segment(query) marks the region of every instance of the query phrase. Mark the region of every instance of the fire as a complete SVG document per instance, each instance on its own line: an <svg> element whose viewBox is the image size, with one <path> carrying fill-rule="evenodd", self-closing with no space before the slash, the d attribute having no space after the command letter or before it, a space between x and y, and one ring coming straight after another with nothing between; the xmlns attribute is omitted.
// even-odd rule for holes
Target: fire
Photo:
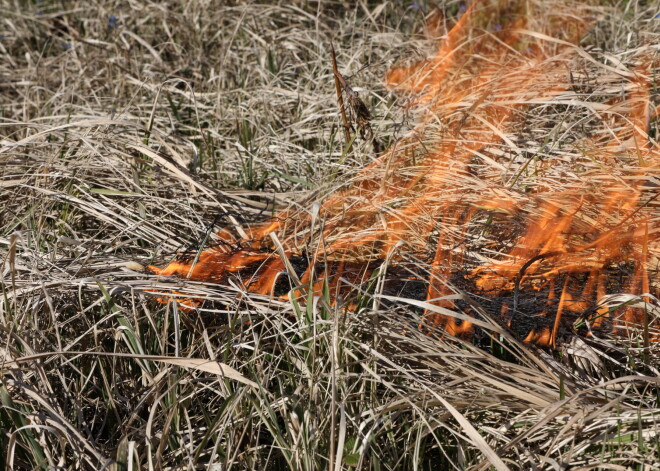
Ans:
<svg viewBox="0 0 660 471"><path fill-rule="evenodd" d="M584 102L575 92L571 64L584 52L575 45L594 23L585 2L572 3L486 0L474 2L439 42L433 57L408 66L394 68L386 74L386 85L414 97L415 106L424 111L417 126L363 170L342 190L330 196L310 214L299 210L282 211L270 222L250 228L242 238L225 229L218 234L219 244L193 258L180 257L165 268L150 267L154 273L222 283L239 275L249 291L273 296L289 286L287 273L296 272L300 285L320 292L325 283L335 296L348 285L365 282L384 261L395 266L413 258L428 265L426 302L453 309L452 286L457 278L479 296L501 299L499 310L504 322L512 327L527 315L539 324L524 334L525 341L555 346L562 323L584 318L592 328L607 324L616 332L629 324L653 323L640 308L627 308L618 316L597 301L616 291L649 297L659 292L653 277L659 262L657 185L653 180L660 170L660 148L648 134L650 121L658 114L651 104L654 58L639 54L634 70L602 66L602 81L610 81L617 92L605 103ZM551 103L585 107L592 113L591 136L569 144L568 162L534 161L514 138L525 127L526 111L532 106ZM468 335L474 330L471 322L428 312L424 325L442 327L452 335ZM520 189L519 179L527 179L527 188ZM438 17L429 21L431 32ZM524 176L534 170L534 179Z"/></svg>

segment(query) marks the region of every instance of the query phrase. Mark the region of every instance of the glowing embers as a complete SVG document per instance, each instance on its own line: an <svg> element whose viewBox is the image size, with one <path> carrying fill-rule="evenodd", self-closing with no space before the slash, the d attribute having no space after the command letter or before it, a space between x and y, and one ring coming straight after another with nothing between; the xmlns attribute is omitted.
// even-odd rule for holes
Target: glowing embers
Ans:
<svg viewBox="0 0 660 471"><path fill-rule="evenodd" d="M574 45L591 25L590 10L581 2L488 1L474 2L439 43L431 59L392 69L385 75L388 86L411 95L423 114L416 128L354 176L342 191L327 196L317 212L290 210L279 213L273 222L248 229L242 236L220 235L226 246L211 249L190 260L177 260L164 269L152 268L155 273L221 283L234 277L249 291L272 296L286 295L287 286L300 295L303 285L337 298L355 285L368 283L377 267L387 259L389 277L411 275L395 268L416 257L425 270L414 273L427 283L423 298L433 306L457 312L464 308L452 297L458 289L493 303L490 310L525 341L554 346L564 332L621 331L627 323L654 327L657 317L640 317L639 307L613 308L597 304L611 294L658 295L656 272L660 258L658 192L650 182L660 176L660 150L647 131L654 112L650 95L656 58L639 54L630 70L595 67L596 83L623 91L592 103L575 95L571 67L581 56ZM545 142L587 125L584 133L561 142L562 149L543 160L536 159L543 142L530 152L518 135L529 125L531 107L551 110L557 103L589 112L589 119L569 123L571 109L554 121L541 123ZM472 322L428 311L423 325L444 328L451 334L470 336L475 331Z"/></svg>

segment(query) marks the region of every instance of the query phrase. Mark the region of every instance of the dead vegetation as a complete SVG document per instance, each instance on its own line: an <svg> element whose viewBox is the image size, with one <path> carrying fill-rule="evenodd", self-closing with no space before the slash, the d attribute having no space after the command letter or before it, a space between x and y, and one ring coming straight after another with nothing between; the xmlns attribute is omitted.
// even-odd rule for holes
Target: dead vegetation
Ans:
<svg viewBox="0 0 660 471"><path fill-rule="evenodd" d="M209 469L425 469L660 469L658 346L636 329L628 337L581 339L574 336L560 352L524 345L494 318L492 305L450 282L456 299L480 314L482 335L474 343L418 328L424 308L462 318L460 308L450 312L401 293L419 290L412 281L395 295L382 290L386 281L376 276L357 286L344 305L327 292L304 299L285 300L247 293L245 273L223 284L157 278L142 272L138 264L163 263L182 250L195 254L216 241L218 227L239 231L270 216L274 208L305 208L344 185L375 158L370 140L357 139L347 153L328 47L334 41L339 68L369 110L373 133L386 149L413 126L418 109L409 109L382 85L388 67L425 58L436 40L421 33L445 34L465 10L462 2L444 1L432 25L423 21L431 6L424 2L287 2L262 4L231 2L0 2L0 175L2 384L0 388L0 444L7 469ZM657 56L659 19L645 1L590 6L598 22L580 43L586 56L572 64L573 95L527 108L517 139L492 145L492 156L514 154L508 173L519 196L551 180L559 188L575 174L599 166L587 155L574 155L571 144L584 139L598 104L625 93L625 82L601 70L632 71L641 52ZM658 318L658 300L622 293L604 300L614 310L633 304ZM155 300L173 294L205 301L190 312ZM485 215L469 228L475 239L498 226ZM506 237L500 247L486 246L484 254L507 253ZM418 270L431 270L411 252L408 262ZM650 123L649 136L658 141L658 118ZM657 80L651 88L652 103L658 105ZM633 270L624 264L611 270Z"/></svg>

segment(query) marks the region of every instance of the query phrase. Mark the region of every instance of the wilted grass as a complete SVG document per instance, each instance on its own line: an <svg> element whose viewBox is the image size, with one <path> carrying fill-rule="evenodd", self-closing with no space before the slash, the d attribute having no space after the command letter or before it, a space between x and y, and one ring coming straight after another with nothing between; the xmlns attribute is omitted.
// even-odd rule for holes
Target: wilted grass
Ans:
<svg viewBox="0 0 660 471"><path fill-rule="evenodd" d="M642 331L628 339L574 340L557 353L522 344L484 313L480 345L419 329L421 306L381 295L378 275L352 294L353 311L326 290L324 296L286 301L249 294L238 277L226 286L149 276L138 266L167 260L178 250L195 251L210 243L218 226L243 226L268 216L274 209L308 202L337 188L374 157L370 143L358 139L347 153L336 101L328 42L333 39L340 68L371 110L375 135L386 148L411 126L414 112L382 87L383 72L394 63L424 57L432 43L422 37L426 2L284 2L263 4L222 2L33 2L0 0L0 198L2 381L0 388L0 446L7 469L660 469L658 346L644 344ZM650 4L640 0L593 7L600 20L581 46L599 63L624 67L642 46L656 55L659 23ZM580 137L589 119L566 106L542 104L528 110L527 146L541 158L568 159L561 146ZM584 101L599 102L616 93L586 67L574 73L584 84ZM183 310L177 302L157 302L174 292L186 299L205 299L196 310ZM631 297L611 300L612 306L642 302L655 317L658 307ZM449 21L461 12L462 2L441 2ZM524 168L515 184L533 185L534 174ZM657 118L651 125L651 137L658 139ZM477 310L480 305L457 290Z"/></svg>

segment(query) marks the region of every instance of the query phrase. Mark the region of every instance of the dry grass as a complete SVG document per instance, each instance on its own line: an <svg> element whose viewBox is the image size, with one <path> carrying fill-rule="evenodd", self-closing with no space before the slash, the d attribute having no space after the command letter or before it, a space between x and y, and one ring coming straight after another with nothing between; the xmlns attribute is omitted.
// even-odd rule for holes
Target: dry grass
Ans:
<svg viewBox="0 0 660 471"><path fill-rule="evenodd" d="M165 261L178 250L204 247L216 225L242 226L264 218L275 208L308 203L338 187L374 157L369 143L357 141L350 153L343 152L343 131L337 108L328 42L334 40L339 66L372 111L374 133L386 147L410 128L413 113L381 85L384 71L399 60L424 57L431 43L422 38L425 2L284 2L272 4L158 1L40 2L0 0L0 221L2 377L0 388L0 455L9 469L660 469L658 344L644 348L639 332L619 340L574 340L558 353L523 345L483 312L485 336L480 345L418 330L420 306L379 295L377 278L354 291L355 312L349 313L327 296L287 302L246 293L239 279L226 286L148 276L135 265ZM597 63L631 65L642 46L657 55L659 21L649 3L635 0L593 10L602 19L581 45ZM539 157L571 162L561 145L579 140L588 117L560 104L541 104L528 110L529 132L521 142ZM585 61L582 101L595 104L618 92ZM177 303L161 304L154 298L173 291L206 301L195 311L183 311ZM461 1L442 2L449 17L460 14ZM533 174L523 174L518 186L535 185ZM650 132L658 139L657 119Z"/></svg>

